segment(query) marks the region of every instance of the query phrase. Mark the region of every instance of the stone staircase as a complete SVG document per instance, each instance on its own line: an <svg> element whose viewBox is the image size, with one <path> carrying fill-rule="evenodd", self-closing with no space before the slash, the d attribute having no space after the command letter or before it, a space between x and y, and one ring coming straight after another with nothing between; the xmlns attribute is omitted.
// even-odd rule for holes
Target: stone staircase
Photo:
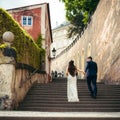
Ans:
<svg viewBox="0 0 120 120"><path fill-rule="evenodd" d="M89 96L89 94L85 80L78 80L78 89L80 102L73 103L69 102L67 102L67 80L62 78L58 78L60 79L54 79L53 82L46 84L34 84L33 86L28 93L24 100L20 105L17 111L19 115L20 111L24 111L24 113L22 114L27 114L26 110L27 111L31 111L27 117L28 120L74 120L100 120L104 120L108 119L111 120L115 120L120 119L120 89L120 85L106 85L102 83L98 83L98 95L97 99L94 99ZM26 117L23 115L23 117L18 117L17 120L25 120ZM16 118L14 117L9 117L9 119L7 117L7 120L14 120ZM116 113L119 117L114 117ZM108 114L107 118L104 116ZM36 117L32 117L35 115L36 113ZM4 116L4 120L6 120L5 117ZM33 116L29 116L33 114ZM35 113L32 112L33 110ZM109 116L111 115L112 117Z"/></svg>
<svg viewBox="0 0 120 120"><path fill-rule="evenodd" d="M58 80L54 80L52 83L46 84L36 84L32 87L21 105L20 104L19 110L26 111L36 111L55 112L78 112L119 112L120 110L120 86L112 85L104 85L103 83L99 83L98 86L98 95L97 99L92 99L89 95L89 94L86 83L83 79L82 82L80 79L78 82L78 89L80 102L73 103L69 102L67 102L67 83L66 79L56 79Z"/></svg>

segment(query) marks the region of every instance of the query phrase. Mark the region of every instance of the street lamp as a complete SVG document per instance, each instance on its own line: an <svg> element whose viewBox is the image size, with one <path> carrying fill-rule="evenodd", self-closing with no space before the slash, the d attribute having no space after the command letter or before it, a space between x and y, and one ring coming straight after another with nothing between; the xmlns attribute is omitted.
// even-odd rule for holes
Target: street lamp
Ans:
<svg viewBox="0 0 120 120"><path fill-rule="evenodd" d="M56 49L54 48L53 47L52 54L54 57L55 59L56 53Z"/></svg>
<svg viewBox="0 0 120 120"><path fill-rule="evenodd" d="M56 49L54 47L52 50L52 55L53 57L48 56L48 59L51 60L55 58L56 54Z"/></svg>

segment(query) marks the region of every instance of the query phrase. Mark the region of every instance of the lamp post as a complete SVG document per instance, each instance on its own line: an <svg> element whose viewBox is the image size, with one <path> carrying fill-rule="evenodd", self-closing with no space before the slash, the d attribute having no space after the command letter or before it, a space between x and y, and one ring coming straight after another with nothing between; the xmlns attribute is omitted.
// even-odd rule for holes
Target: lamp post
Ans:
<svg viewBox="0 0 120 120"><path fill-rule="evenodd" d="M54 59L56 55L56 50L57 49L53 48L52 52Z"/></svg>
<svg viewBox="0 0 120 120"><path fill-rule="evenodd" d="M52 55L53 57L48 56L48 59L51 60L55 58L56 54L56 49L54 47L52 50Z"/></svg>

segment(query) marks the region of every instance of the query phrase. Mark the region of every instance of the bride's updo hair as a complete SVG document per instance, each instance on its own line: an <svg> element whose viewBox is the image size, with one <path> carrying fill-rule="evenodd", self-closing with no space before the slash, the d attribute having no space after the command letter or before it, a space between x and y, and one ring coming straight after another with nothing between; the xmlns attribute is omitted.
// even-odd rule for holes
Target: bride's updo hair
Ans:
<svg viewBox="0 0 120 120"><path fill-rule="evenodd" d="M70 74L70 75L74 77L75 75L76 68L74 64L74 61L72 60L69 62L68 71Z"/></svg>

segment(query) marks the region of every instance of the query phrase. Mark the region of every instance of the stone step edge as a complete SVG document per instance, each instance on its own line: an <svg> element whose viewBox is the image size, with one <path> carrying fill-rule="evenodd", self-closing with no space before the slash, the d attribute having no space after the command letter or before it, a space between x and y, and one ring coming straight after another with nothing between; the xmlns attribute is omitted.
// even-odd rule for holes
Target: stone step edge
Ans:
<svg viewBox="0 0 120 120"><path fill-rule="evenodd" d="M0 111L0 117L32 117L36 118L37 117L41 117L48 118L48 117L54 118L58 117L56 118L120 118L120 112L36 112L32 111L34 112L26 111Z"/></svg>

